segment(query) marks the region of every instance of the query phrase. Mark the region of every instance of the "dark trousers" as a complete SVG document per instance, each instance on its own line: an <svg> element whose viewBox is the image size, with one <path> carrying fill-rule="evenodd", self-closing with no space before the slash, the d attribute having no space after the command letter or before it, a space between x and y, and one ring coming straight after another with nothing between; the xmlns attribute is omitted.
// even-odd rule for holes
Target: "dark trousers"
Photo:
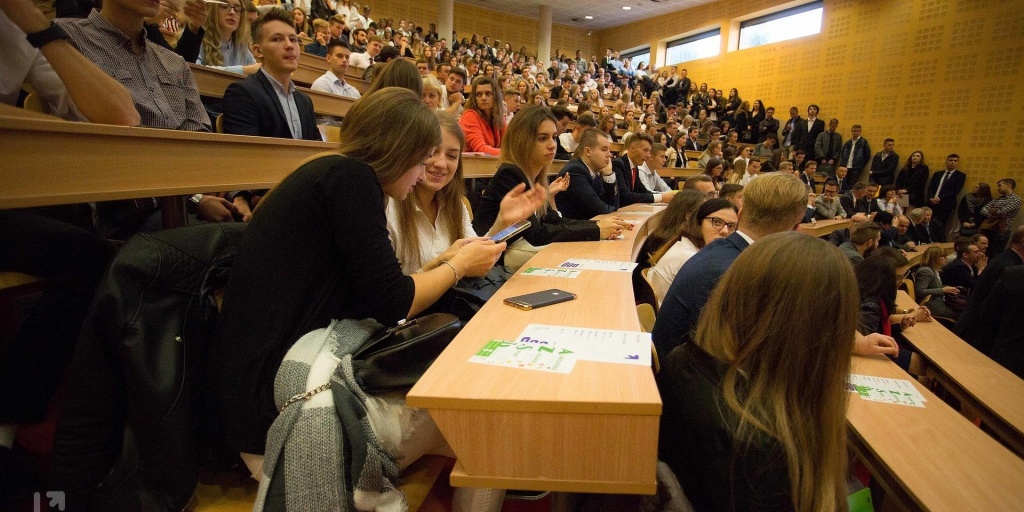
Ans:
<svg viewBox="0 0 1024 512"><path fill-rule="evenodd" d="M0 270L21 272L45 279L45 291L31 310L14 338L3 342L7 347L5 360L0 370L0 423L20 424L38 422L44 419L47 406L57 388L78 336L81 325L111 253L108 243L92 233L63 222L30 213L15 211L0 211Z"/></svg>

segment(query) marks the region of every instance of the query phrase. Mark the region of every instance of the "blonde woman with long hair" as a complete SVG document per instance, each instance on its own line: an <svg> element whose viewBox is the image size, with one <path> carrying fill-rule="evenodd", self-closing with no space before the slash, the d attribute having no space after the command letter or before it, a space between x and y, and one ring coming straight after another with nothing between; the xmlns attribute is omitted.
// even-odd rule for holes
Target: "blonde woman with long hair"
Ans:
<svg viewBox="0 0 1024 512"><path fill-rule="evenodd" d="M719 281L701 315L692 344L687 342L665 356L657 380L663 403L658 455L676 474L695 510L792 510L804 512L845 511L847 466L846 419L848 392L846 388L857 321L858 287L853 271L839 250L825 241L794 232L783 232L762 238L742 252Z"/></svg>
<svg viewBox="0 0 1024 512"><path fill-rule="evenodd" d="M257 63L250 49L251 42L250 23L244 11L243 3L239 0L225 0L225 3L207 3L208 18L204 27L205 33L196 64L222 69L234 73L249 75L259 70L261 65Z"/></svg>
<svg viewBox="0 0 1024 512"><path fill-rule="evenodd" d="M511 120L501 148L500 158L501 164L483 192L473 222L476 232L484 233L498 220L502 200L509 192L521 187L530 190L535 188L546 189L548 184L547 173L555 155L557 130L555 118L547 107L532 105L522 108ZM549 206L540 208L527 218L532 225L520 235L510 240L510 249L505 256L505 264L515 269L537 252L537 248L554 242L573 241L593 241L614 237L629 226L620 219L604 219L600 221L567 219L563 218Z"/></svg>

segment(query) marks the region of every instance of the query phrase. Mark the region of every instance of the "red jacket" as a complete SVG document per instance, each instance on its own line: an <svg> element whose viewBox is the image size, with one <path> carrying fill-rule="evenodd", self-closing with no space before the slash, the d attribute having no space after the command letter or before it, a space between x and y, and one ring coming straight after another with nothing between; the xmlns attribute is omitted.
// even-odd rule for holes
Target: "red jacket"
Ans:
<svg viewBox="0 0 1024 512"><path fill-rule="evenodd" d="M467 109L459 119L459 123L465 134L466 138L466 152L481 152L491 155L498 156L500 152L499 149L505 126L500 126L493 130L490 127L488 122L475 110Z"/></svg>

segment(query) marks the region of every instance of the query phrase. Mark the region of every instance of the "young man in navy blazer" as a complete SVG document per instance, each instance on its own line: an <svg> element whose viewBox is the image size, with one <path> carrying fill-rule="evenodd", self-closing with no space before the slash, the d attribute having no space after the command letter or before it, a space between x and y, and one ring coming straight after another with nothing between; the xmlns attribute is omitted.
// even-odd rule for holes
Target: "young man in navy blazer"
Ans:
<svg viewBox="0 0 1024 512"><path fill-rule="evenodd" d="M298 37L288 12L280 9L271 9L262 15L252 24L253 54L262 64L261 70L240 81L233 83L226 89L223 101L224 112L222 125L226 133L258 136L322 141L310 98L296 89L290 77L297 68L300 49Z"/></svg>
<svg viewBox="0 0 1024 512"><path fill-rule="evenodd" d="M570 161L561 171L560 176L569 174L570 180L567 190L555 196L555 202L563 217L583 220L590 219L597 215L611 213L619 208L619 199L616 178L611 165L611 155L609 135L595 128L587 128L581 135L576 153L577 157Z"/></svg>
<svg viewBox="0 0 1024 512"><path fill-rule="evenodd" d="M620 206L626 206L636 203L669 203L675 195L676 191L671 191L660 193L653 193L647 189L640 177L639 169L650 158L650 154L654 141L651 136L643 133L632 134L625 143L626 148L625 155L614 160L612 165L616 176Z"/></svg>

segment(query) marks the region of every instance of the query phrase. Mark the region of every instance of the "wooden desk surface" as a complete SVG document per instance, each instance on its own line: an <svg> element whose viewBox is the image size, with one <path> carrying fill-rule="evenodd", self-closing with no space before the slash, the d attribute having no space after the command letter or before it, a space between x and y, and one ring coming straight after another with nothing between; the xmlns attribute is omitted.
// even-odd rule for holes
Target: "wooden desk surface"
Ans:
<svg viewBox="0 0 1024 512"><path fill-rule="evenodd" d="M910 510L958 511L963 510L1020 510L1020 489L1024 488L1024 461L987 435L887 359L881 357L869 358L854 356L851 373L911 381L927 400L924 408L920 408L863 400L851 392L847 417L850 431L849 441L854 451L880 481L889 494Z"/></svg>
<svg viewBox="0 0 1024 512"><path fill-rule="evenodd" d="M701 169L695 168L664 167L658 170L658 174L662 177L687 178L698 175L702 173Z"/></svg>
<svg viewBox="0 0 1024 512"><path fill-rule="evenodd" d="M1024 381L959 338L940 323L934 322L919 322L913 327L901 332L928 363L929 373L936 372L936 378L959 399L981 415L984 422L993 429L999 438L1005 442L1019 455L1024 455L1024 396ZM896 302L900 308L909 308L917 305L905 292L899 291Z"/></svg>
<svg viewBox="0 0 1024 512"><path fill-rule="evenodd" d="M924 253L929 247L935 246L943 248L947 254L948 254L954 250L954 243L950 242L943 243L938 243L926 244L919 246L913 251L905 251L905 254L912 267L919 264Z"/></svg>
<svg viewBox="0 0 1024 512"><path fill-rule="evenodd" d="M201 95L216 98L222 98L225 90L233 82L244 79L243 75L228 72L194 64L189 64ZM311 98L316 114L343 117L355 101L352 99L311 90L304 87L296 87ZM313 81L320 75L312 77ZM309 75L308 70L303 72ZM296 79L297 83L301 80ZM306 78L310 77L302 75Z"/></svg>
<svg viewBox="0 0 1024 512"><path fill-rule="evenodd" d="M647 494L654 493L658 427L661 403L652 372L649 367L579 361L570 374L536 372L470 363L469 358L491 339L515 339L529 323L581 326L591 328L641 330L634 307L630 273L583 271L576 279L514 276L475 316L406 396L410 406L427 408L459 459L452 485L566 491ZM550 244L523 267L554 267L573 256L630 262L661 208L635 205L622 210L637 227L622 240ZM576 300L532 311L521 311L502 304L503 298L555 287L577 294Z"/></svg>
<svg viewBox="0 0 1024 512"><path fill-rule="evenodd" d="M321 74L329 69L326 58L322 57L302 51L299 53L299 64L311 68L320 70Z"/></svg>
<svg viewBox="0 0 1024 512"><path fill-rule="evenodd" d="M298 167L301 162L312 155L333 150L338 145L329 143L144 128L134 128L31 118L22 114L23 109L0 105L0 151L5 162L0 167L0 208L13 208L146 197L156 197L253 188L269 188ZM202 148L203 156L197 156L197 148Z"/></svg>
<svg viewBox="0 0 1024 512"><path fill-rule="evenodd" d="M801 223L798 227L799 232L811 235L817 237L827 236L834 231L850 227L851 223L847 218L840 220L820 220L813 223Z"/></svg>
<svg viewBox="0 0 1024 512"><path fill-rule="evenodd" d="M493 177L500 164L500 160L498 157L486 155L467 154L463 156L463 168L464 178L468 179L477 178L488 178ZM568 162L564 160L554 160L549 168L549 174L557 174L564 166Z"/></svg>

